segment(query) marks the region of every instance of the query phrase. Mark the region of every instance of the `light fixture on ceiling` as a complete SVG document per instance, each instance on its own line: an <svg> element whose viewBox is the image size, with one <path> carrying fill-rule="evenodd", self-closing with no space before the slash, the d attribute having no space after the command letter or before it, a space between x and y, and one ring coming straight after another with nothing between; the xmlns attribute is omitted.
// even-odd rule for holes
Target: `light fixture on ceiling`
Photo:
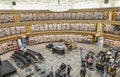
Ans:
<svg viewBox="0 0 120 77"><path fill-rule="evenodd" d="M61 12L68 11L71 7L68 5L60 4L60 0L58 0L58 4L56 5L50 5L48 6L48 10L55 12Z"/></svg>
<svg viewBox="0 0 120 77"><path fill-rule="evenodd" d="M109 0L104 0L104 4L108 4L109 2Z"/></svg>

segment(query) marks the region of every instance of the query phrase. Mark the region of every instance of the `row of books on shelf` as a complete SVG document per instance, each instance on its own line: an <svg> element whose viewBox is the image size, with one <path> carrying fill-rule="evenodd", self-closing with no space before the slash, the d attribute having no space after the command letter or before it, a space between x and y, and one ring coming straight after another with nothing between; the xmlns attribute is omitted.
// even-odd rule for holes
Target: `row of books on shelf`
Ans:
<svg viewBox="0 0 120 77"><path fill-rule="evenodd" d="M105 24L104 31L106 33L113 34L120 35L120 25L117 25Z"/></svg>
<svg viewBox="0 0 120 77"><path fill-rule="evenodd" d="M17 47L18 49L18 45L16 40L14 40L0 44L0 54L1 54L11 51L15 51L16 49Z"/></svg>
<svg viewBox="0 0 120 77"><path fill-rule="evenodd" d="M32 13L32 11L30 14L30 12L19 14L19 17L21 22L29 21L33 21L48 20L105 20L106 18L106 12L104 11L83 11L79 12L67 12L53 13L38 13L40 12L36 13ZM0 16L0 23L4 23L15 22L15 17L13 13L1 13ZM120 10L116 11L116 13L115 20L120 21Z"/></svg>
<svg viewBox="0 0 120 77"><path fill-rule="evenodd" d="M74 19L83 20L105 20L106 18L106 12L104 11L86 11L82 12L68 12L54 13L26 13L20 14L20 21L32 21L47 20L57 20L55 19L61 20L65 20L63 19L68 20Z"/></svg>
<svg viewBox="0 0 120 77"><path fill-rule="evenodd" d="M119 51L120 51L120 41L112 40L109 39L105 39L104 42L104 47L109 48L113 48Z"/></svg>
<svg viewBox="0 0 120 77"><path fill-rule="evenodd" d="M15 22L14 14L8 14L4 13L6 14L2 13L4 14L0 14L0 23L4 23Z"/></svg>
<svg viewBox="0 0 120 77"><path fill-rule="evenodd" d="M70 34L71 35L66 34L64 35L45 35L35 36L31 36L29 39L30 44L34 45L35 44L43 43L48 42L55 41L55 42L63 40L65 41L69 40L83 43L87 43L87 42L91 43L92 41L92 36L87 35L87 36L78 35Z"/></svg>
<svg viewBox="0 0 120 77"><path fill-rule="evenodd" d="M80 23L58 23L60 24L56 23L52 23L50 24L37 24L31 25L31 30L32 32L45 31L54 31L67 30L71 30L84 31L95 31L96 29L96 24Z"/></svg>
<svg viewBox="0 0 120 77"><path fill-rule="evenodd" d="M120 21L120 10L116 11L116 16L115 20Z"/></svg>
<svg viewBox="0 0 120 77"><path fill-rule="evenodd" d="M0 38L14 35L26 33L26 30L25 26L14 26L10 27L6 27L0 28Z"/></svg>

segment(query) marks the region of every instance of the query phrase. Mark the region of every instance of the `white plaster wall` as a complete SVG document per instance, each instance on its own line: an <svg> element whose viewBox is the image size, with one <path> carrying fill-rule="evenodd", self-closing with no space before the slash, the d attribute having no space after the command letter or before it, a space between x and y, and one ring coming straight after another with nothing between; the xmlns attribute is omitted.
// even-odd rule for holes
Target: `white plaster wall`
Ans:
<svg viewBox="0 0 120 77"><path fill-rule="evenodd" d="M17 10L15 9L20 10L47 10L49 8L48 5L53 4L57 4L57 0L0 0L0 9L4 9L7 10L5 9L9 10L7 9L12 10ZM98 8L113 7L120 7L120 0L109 0L109 3L108 4L104 4L104 0L60 0L60 4L64 4L72 6L70 9L79 9L94 8ZM15 1L16 2L16 6L12 6L12 1Z"/></svg>

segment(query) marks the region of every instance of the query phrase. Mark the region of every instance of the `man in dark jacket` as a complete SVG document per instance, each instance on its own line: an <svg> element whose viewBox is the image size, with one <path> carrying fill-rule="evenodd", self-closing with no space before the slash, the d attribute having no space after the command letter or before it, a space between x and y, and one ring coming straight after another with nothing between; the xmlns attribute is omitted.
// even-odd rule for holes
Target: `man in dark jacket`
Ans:
<svg viewBox="0 0 120 77"><path fill-rule="evenodd" d="M72 66L68 65L67 70L67 75L69 76L72 68L70 67Z"/></svg>
<svg viewBox="0 0 120 77"><path fill-rule="evenodd" d="M60 66L60 69L63 70L66 68L66 64L62 63Z"/></svg>

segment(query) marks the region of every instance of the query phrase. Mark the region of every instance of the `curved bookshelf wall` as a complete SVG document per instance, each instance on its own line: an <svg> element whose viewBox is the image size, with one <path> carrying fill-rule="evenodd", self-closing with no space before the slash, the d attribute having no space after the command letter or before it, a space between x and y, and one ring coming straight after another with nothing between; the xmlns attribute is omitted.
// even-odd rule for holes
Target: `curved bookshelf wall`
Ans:
<svg viewBox="0 0 120 77"><path fill-rule="evenodd" d="M120 51L120 41L113 40L109 39L105 39L104 42L104 47L107 48L113 48L119 51Z"/></svg>
<svg viewBox="0 0 120 77"><path fill-rule="evenodd" d="M40 32L45 31L86 31L95 32L96 30L96 24L92 24L88 23L90 24L86 23L47 23L45 24L35 24L30 26L31 28L31 32L38 32L42 31Z"/></svg>
<svg viewBox="0 0 120 77"><path fill-rule="evenodd" d="M115 25L109 24L105 24L104 29L104 33L106 33L116 35L120 36L120 25Z"/></svg>
<svg viewBox="0 0 120 77"><path fill-rule="evenodd" d="M18 47L17 40L10 40L5 42L1 44L0 45L0 55L1 55L8 52L13 51L14 52Z"/></svg>
<svg viewBox="0 0 120 77"><path fill-rule="evenodd" d="M106 18L106 11L104 10L96 11L98 10L94 11L85 11L71 12L63 12L57 13L59 12L55 13L51 12L52 13L40 12L35 13L33 12L28 12L20 14L19 13L20 20L21 22L32 21L36 21L51 20L105 20Z"/></svg>
<svg viewBox="0 0 120 77"><path fill-rule="evenodd" d="M58 34L52 35L44 34L46 35L32 36L29 38L30 45L33 45L42 43L54 41L52 42L58 42L62 40L66 40L64 41L69 40L70 40L82 43L92 43L92 36L90 35L85 35L87 36L83 35L85 36L81 35L71 34Z"/></svg>
<svg viewBox="0 0 120 77"><path fill-rule="evenodd" d="M56 20L107 20L108 18L107 13L108 15L108 9L87 9L75 10L71 9L71 10L63 12L53 12L46 10L19 10L13 11L15 10L11 11L13 10L1 10L0 12L1 16L0 14L1 19L1 23L16 22L20 22L35 21L41 21ZM9 14L11 15L8 15Z"/></svg>
<svg viewBox="0 0 120 77"><path fill-rule="evenodd" d="M0 23L14 23L15 21L15 17L13 13L0 13Z"/></svg>
<svg viewBox="0 0 120 77"><path fill-rule="evenodd" d="M8 37L11 36L15 35L24 34L26 33L26 29L25 26L21 26L23 25L19 26L15 26L5 27L0 28L0 38Z"/></svg>
<svg viewBox="0 0 120 77"><path fill-rule="evenodd" d="M107 39L119 42L120 40L120 25L119 21L120 15L120 8L117 9L113 8L107 9L92 9L74 10L69 10L71 11L57 13L48 11L38 11L40 10L32 11L33 10L26 11L28 10L20 11L0 11L0 48L3 49L4 43L7 45L6 42L8 42L8 43L12 40L17 40L17 39L22 37L23 36L27 36L29 39L29 44L32 45L40 43L48 42L52 40L53 41L59 41L65 37L67 37L63 39L69 40L70 39L75 41L78 42L86 42L87 38L90 40L90 43L94 43L96 37L99 37L95 35L99 33L100 32L97 32L98 27L98 23L101 23L103 27L102 29L101 36L104 36L106 43L106 39ZM109 19L109 11L112 10L112 19L111 21L107 20ZM0 50L0 54L2 52L3 54L3 50ZM61 39L56 39L56 38L60 38ZM5 49L4 51L6 52ZM83 40L84 37L84 41ZM32 43L31 41L32 39ZM75 38L72 38L73 37Z"/></svg>

